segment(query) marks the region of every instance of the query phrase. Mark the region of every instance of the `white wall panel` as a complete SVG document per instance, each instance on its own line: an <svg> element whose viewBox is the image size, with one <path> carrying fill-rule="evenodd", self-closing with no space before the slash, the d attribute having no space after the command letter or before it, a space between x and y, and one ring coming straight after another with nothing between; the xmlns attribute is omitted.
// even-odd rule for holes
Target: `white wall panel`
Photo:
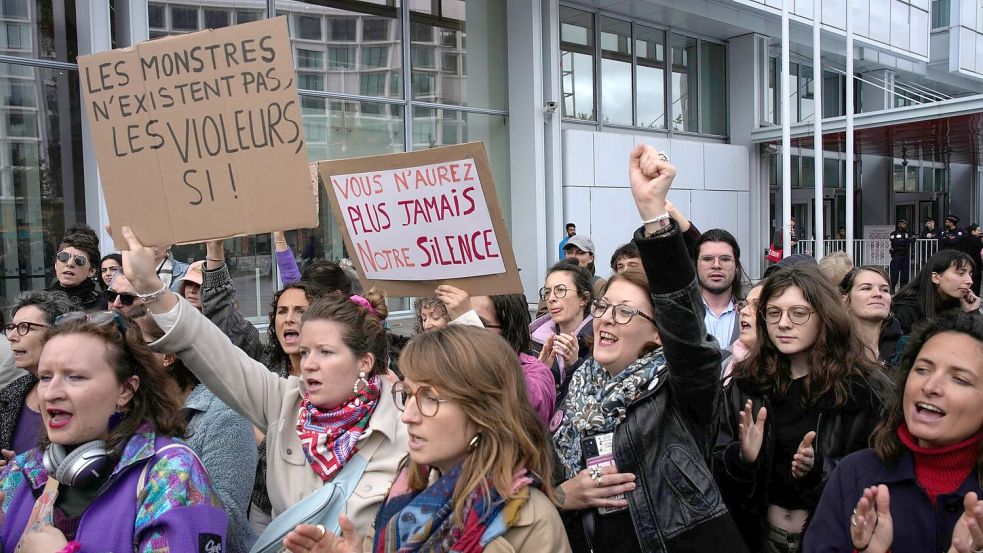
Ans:
<svg viewBox="0 0 983 553"><path fill-rule="evenodd" d="M930 35L929 22L929 16L928 12L912 9L910 13L910 50L918 54L925 56L929 55L928 43Z"/></svg>
<svg viewBox="0 0 983 553"><path fill-rule="evenodd" d="M673 186L681 189L703 189L705 185L704 170L704 143L684 140L672 140L672 152L671 161L677 168L677 174Z"/></svg>
<svg viewBox="0 0 983 553"><path fill-rule="evenodd" d="M722 228L736 234L739 227L738 204L738 192L708 191L692 191L690 218L702 232L712 228Z"/></svg>
<svg viewBox="0 0 983 553"><path fill-rule="evenodd" d="M736 147L724 144L704 144L704 168L705 190L736 190L734 170L736 161Z"/></svg>
<svg viewBox="0 0 983 553"><path fill-rule="evenodd" d="M594 132L579 130L564 130L562 134L563 186L594 186Z"/></svg>
<svg viewBox="0 0 983 553"><path fill-rule="evenodd" d="M591 221L591 188L585 187L564 187L563 192L563 211L564 219L562 223L564 225L568 222L574 222L577 226L577 230L579 234L592 234ZM512 241L520 245L523 238L519 236L515 236ZM558 249L558 242L553 248Z"/></svg>
<svg viewBox="0 0 983 553"><path fill-rule="evenodd" d="M594 161L594 186L610 186L629 187L628 174L628 157L634 145L634 137L630 135L611 133L594 133L594 148L592 157Z"/></svg>

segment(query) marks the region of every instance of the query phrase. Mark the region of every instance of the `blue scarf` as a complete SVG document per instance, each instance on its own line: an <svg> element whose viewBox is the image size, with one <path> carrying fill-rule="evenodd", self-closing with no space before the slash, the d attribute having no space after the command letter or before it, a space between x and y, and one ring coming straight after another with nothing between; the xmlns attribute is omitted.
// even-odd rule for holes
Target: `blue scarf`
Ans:
<svg viewBox="0 0 983 553"><path fill-rule="evenodd" d="M420 492L411 491L393 496L385 503L378 513L375 524L377 530L373 547L374 553L408 553L412 552L445 553L480 553L487 544L508 530L503 511L508 504L493 487L487 497L478 489L473 491L468 499L463 517L465 528L456 528L453 523L453 492L461 473L460 464ZM394 488L399 487L408 477L405 467L397 478Z"/></svg>

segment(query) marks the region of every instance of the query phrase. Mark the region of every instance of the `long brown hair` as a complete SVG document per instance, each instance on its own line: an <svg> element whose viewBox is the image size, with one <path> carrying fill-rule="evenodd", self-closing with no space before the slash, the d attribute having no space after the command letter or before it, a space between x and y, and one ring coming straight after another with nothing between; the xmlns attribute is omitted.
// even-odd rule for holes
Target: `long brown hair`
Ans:
<svg viewBox="0 0 983 553"><path fill-rule="evenodd" d="M512 499L513 478L517 469L525 468L542 478L544 493L552 497L550 444L544 427L529 403L522 369L513 349L499 336L479 328L463 326L450 326L415 336L402 351L400 366L407 378L435 387L442 398L454 401L477 428L480 435L474 448L466 457L453 494L454 524L463 528L463 513L468 497L475 488L489 495L489 482L504 499ZM426 489L428 475L419 465L409 462L410 487L415 490Z"/></svg>
<svg viewBox="0 0 983 553"><path fill-rule="evenodd" d="M791 368L789 358L778 350L768 335L765 314L769 301L792 287L799 288L806 300L815 311L812 316L819 317L820 325L816 341L809 351L808 358L811 369L805 378L803 399L808 406L830 391L834 392L834 405L841 406L849 400L851 376L864 379L868 371L881 370L868 359L863 345L851 326L853 322L838 292L829 281L816 267L801 264L777 271L768 278L761 291L756 310L756 331L758 337L747 358L735 365L733 376L735 382L748 382L764 393L785 393L791 383Z"/></svg>
<svg viewBox="0 0 983 553"><path fill-rule="evenodd" d="M901 424L905 422L903 404L904 392L909 375L922 348L933 337L944 332L953 332L967 335L976 340L978 346L983 347L983 319L966 313L954 312L943 317L931 319L917 326L903 354L898 368L897 387L898 392L890 403L885 416L873 432L871 440L874 451L883 462L890 464L895 461L906 447L900 440L897 431ZM983 443L981 443L977 464L977 474L983 474ZM979 358L979 351L966 352L966 358Z"/></svg>
<svg viewBox="0 0 983 553"><path fill-rule="evenodd" d="M123 408L123 419L109 432L108 447L117 456L121 455L123 447L145 421L150 422L157 434L170 437L183 437L186 432L186 422L181 414L178 391L175 381L171 379L143 338L141 330L134 320L116 312L113 320L104 324L95 324L82 319L66 321L53 327L45 338L45 345L58 336L78 334L96 337L107 345L107 362L112 369L118 382L125 383L131 376L137 376L139 381L131 399ZM43 447L49 443L46 434L41 441Z"/></svg>

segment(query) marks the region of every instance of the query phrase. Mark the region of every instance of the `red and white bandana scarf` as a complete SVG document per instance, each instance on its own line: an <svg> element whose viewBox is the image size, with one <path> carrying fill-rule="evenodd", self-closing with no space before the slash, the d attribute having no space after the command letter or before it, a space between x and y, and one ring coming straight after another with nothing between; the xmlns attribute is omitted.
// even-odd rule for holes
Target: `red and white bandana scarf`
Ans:
<svg viewBox="0 0 983 553"><path fill-rule="evenodd" d="M355 445L367 426L380 398L381 380L377 375L368 379L368 384L335 409L328 411L321 410L310 402L308 394L304 394L296 428L306 457L313 469L324 482L332 479L343 466L357 452Z"/></svg>

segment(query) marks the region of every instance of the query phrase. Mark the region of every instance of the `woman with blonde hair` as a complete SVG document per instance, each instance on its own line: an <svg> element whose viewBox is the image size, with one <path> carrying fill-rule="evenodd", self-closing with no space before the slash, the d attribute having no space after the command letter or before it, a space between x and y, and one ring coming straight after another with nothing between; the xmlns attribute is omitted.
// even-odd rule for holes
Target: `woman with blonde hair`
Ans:
<svg viewBox="0 0 983 553"><path fill-rule="evenodd" d="M551 460L546 432L527 400L522 370L512 348L501 338L476 327L452 326L417 335L402 352L401 364L406 380L393 386L392 392L410 436L409 454L376 520L373 552L413 550L479 552L483 550L527 552L569 551L569 547L559 515L551 500L550 483ZM363 538L344 515L340 517L341 537L316 526L301 525L284 541L289 552L362 552Z"/></svg>

